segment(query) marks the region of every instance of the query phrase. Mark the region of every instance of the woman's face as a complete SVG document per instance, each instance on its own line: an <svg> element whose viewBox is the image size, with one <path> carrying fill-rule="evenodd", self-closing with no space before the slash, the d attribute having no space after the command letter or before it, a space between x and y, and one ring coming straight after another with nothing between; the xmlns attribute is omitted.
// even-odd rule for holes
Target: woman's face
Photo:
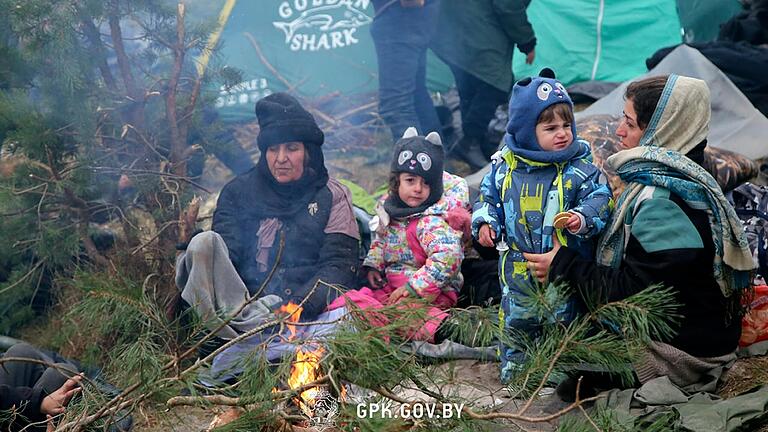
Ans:
<svg viewBox="0 0 768 432"><path fill-rule="evenodd" d="M269 146L266 152L266 158L269 170L278 183L286 183L298 180L302 177L304 171L305 149L303 142L288 142Z"/></svg>
<svg viewBox="0 0 768 432"><path fill-rule="evenodd" d="M627 99L624 106L623 117L616 131L616 135L620 138L620 144L623 149L630 149L638 146L641 138L644 132L644 128L640 128L637 122L637 116L635 111L633 102L631 99Z"/></svg>

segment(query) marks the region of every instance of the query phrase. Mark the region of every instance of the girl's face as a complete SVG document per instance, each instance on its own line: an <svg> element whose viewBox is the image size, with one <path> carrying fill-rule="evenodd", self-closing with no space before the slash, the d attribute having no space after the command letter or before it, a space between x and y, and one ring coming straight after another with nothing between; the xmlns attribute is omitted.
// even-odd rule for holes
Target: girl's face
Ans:
<svg viewBox="0 0 768 432"><path fill-rule="evenodd" d="M637 117L632 99L625 100L624 110L622 119L616 131L616 135L620 138L620 144L623 149L630 149L638 146L645 129L640 128L637 121Z"/></svg>
<svg viewBox="0 0 768 432"><path fill-rule="evenodd" d="M547 122L541 122L537 124L535 129L537 141L542 150L547 151L558 151L563 150L570 146L573 141L573 135L571 127L571 123L563 119L559 115L555 115L554 120Z"/></svg>
<svg viewBox="0 0 768 432"><path fill-rule="evenodd" d="M418 207L426 201L430 194L430 187L422 177L414 174L406 173L399 173L399 180L398 195L401 200L410 207Z"/></svg>

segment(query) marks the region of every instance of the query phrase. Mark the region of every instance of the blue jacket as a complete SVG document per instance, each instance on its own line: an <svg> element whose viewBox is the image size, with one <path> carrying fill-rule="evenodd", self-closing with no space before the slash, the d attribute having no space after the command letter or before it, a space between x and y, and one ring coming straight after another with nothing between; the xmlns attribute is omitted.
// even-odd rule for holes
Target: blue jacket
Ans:
<svg viewBox="0 0 768 432"><path fill-rule="evenodd" d="M473 210L472 230L476 238L480 226L486 222L498 235L503 225L510 248L500 259L502 285L509 285L516 281L531 281L522 252L543 253L551 250L553 243L552 236L557 234L561 243L575 249L588 256L594 252L589 239L602 231L610 214L611 192L606 183L600 180L601 172L591 163L588 143L578 139L574 144L582 146L582 150L571 160L560 163L548 163L532 161L515 155L506 147L501 153L498 168L485 176L481 184L481 195ZM565 230L555 230L553 226L554 217L557 213L572 210L584 216L587 230L577 236ZM502 204L503 211L497 211L498 203Z"/></svg>
<svg viewBox="0 0 768 432"><path fill-rule="evenodd" d="M495 168L485 176L480 186L481 195L474 207L472 222L473 235L477 238L480 226L487 223L498 234L503 231L510 249L502 253L499 262L499 271L502 293L499 323L502 328L513 328L534 337L537 327L536 319L525 306L524 300L534 283L522 253L546 253L553 247L553 236L557 236L561 243L587 257L593 256L594 248L591 238L602 231L609 217L612 205L611 192L606 183L600 179L601 173L591 162L589 146L584 140L577 140L572 144L581 147L571 159L560 162L538 162L515 155L508 146L495 156ZM553 223L555 214L570 210L580 213L584 218L581 232L575 236L566 230L554 230ZM517 364L523 360L524 355L514 347L502 346L500 354L502 362L501 378L505 381L509 380ZM570 301L568 306L555 312L561 319L565 319L573 313Z"/></svg>
<svg viewBox="0 0 768 432"><path fill-rule="evenodd" d="M523 291L533 282L522 253L543 253L551 250L553 243L552 236L557 235L561 243L578 251L585 256L593 255L593 247L590 238L600 233L608 220L612 203L610 190L605 182L600 180L601 173L590 161L591 157L588 144L582 140L576 140L574 144L583 147L571 160L559 163L536 162L516 155L507 147L502 150L496 171L486 174L481 184L481 195L474 207L472 224L473 234L477 237L480 226L486 222L498 234L503 228L510 249L501 256L499 273L503 290ZM555 230L553 226L554 217L557 213L572 210L582 214L587 228L576 236L565 230Z"/></svg>

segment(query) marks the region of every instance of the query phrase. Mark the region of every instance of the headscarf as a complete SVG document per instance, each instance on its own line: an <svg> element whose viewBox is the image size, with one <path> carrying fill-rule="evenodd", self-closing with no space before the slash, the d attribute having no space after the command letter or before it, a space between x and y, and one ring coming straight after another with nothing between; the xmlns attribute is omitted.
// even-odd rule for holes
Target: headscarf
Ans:
<svg viewBox="0 0 768 432"><path fill-rule="evenodd" d="M656 186L664 188L683 199L691 208L708 210L715 251L713 273L723 295L729 298L734 291L741 290L749 284L749 273L754 267L742 226L732 206L728 203L716 181L708 172L684 155L706 139L711 114L709 89L703 80L674 75L670 75L653 115L636 148L621 151L608 158L606 162L608 167L614 169L627 186L618 201L607 231L601 238L598 248L598 263L617 268L623 258L629 229L625 224L631 204L645 192L648 186Z"/></svg>

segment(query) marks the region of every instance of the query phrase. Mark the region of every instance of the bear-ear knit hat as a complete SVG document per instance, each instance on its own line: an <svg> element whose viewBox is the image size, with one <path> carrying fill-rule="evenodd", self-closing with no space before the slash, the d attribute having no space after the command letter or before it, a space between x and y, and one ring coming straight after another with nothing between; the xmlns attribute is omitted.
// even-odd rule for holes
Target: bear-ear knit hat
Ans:
<svg viewBox="0 0 768 432"><path fill-rule="evenodd" d="M272 145L296 141L308 144L322 145L324 141L324 135L318 126L313 116L293 97L285 93L274 93L259 100L254 107L259 122L260 130L257 140L258 147L263 152Z"/></svg>
<svg viewBox="0 0 768 432"><path fill-rule="evenodd" d="M562 84L555 79L555 74L550 68L543 68L538 77L527 77L517 82L513 88L509 104L509 120L506 128L505 143L512 152L526 158L542 162L559 162L571 159L575 154L580 152L580 146L572 145L562 150L556 151L544 151L540 146L536 137L536 127L539 117L543 111L552 105L560 103L567 103L572 110L573 102ZM575 141L576 135L575 122L571 124L572 135Z"/></svg>
<svg viewBox="0 0 768 432"><path fill-rule="evenodd" d="M385 210L393 217L401 217L422 212L439 200L443 193L443 178L444 150L441 139L438 133L432 132L425 137L419 136L415 128L410 127L405 132L402 138L396 142L394 155L390 171L395 174L404 173L411 173L422 177L430 187L430 193L426 201L418 207L410 207L402 201L396 193L391 193L385 204Z"/></svg>

